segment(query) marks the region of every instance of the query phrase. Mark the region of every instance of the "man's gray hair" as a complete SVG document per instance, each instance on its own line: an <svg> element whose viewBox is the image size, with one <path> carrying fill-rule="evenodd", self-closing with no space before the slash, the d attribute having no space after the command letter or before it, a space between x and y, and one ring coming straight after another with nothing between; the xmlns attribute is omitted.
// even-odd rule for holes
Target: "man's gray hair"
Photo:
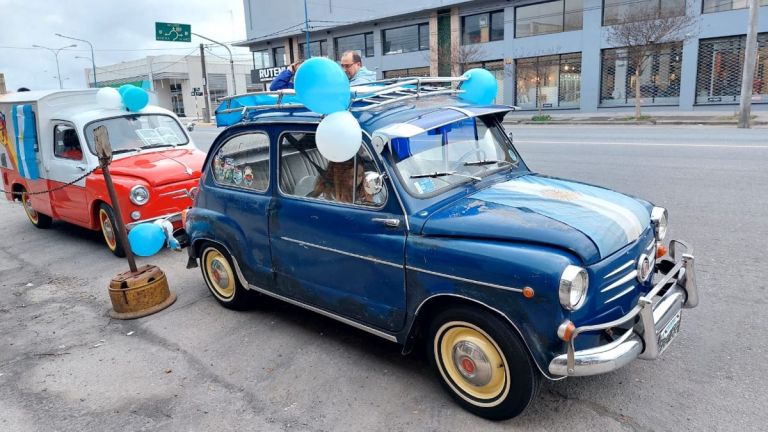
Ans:
<svg viewBox="0 0 768 432"><path fill-rule="evenodd" d="M359 53L355 50L349 50L345 52L344 52L342 56L343 57L347 55L347 54L351 54L354 63L360 63L362 66L362 59Z"/></svg>

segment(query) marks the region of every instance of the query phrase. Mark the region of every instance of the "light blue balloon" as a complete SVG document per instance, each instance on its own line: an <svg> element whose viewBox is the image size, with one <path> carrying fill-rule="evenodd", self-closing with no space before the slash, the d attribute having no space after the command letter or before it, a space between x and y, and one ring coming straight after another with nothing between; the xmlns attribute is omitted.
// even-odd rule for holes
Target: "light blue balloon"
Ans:
<svg viewBox="0 0 768 432"><path fill-rule="evenodd" d="M136 226L129 231L128 238L131 249L135 255L145 257L151 256L157 253L165 245L166 237L163 228L158 225L150 223L144 223Z"/></svg>
<svg viewBox="0 0 768 432"><path fill-rule="evenodd" d="M126 90L130 89L128 88L136 87L131 84L124 84L117 89L121 96L123 96Z"/></svg>
<svg viewBox="0 0 768 432"><path fill-rule="evenodd" d="M296 74L294 86L298 99L309 109L317 113L324 114L347 110L350 102L350 90L349 79L339 65L333 61L323 57L316 57L308 60L303 63Z"/></svg>
<svg viewBox="0 0 768 432"><path fill-rule="evenodd" d="M140 110L146 106L149 101L149 97L148 93L144 90L140 88L134 86L126 90L123 95L123 102L126 107L129 111L136 112Z"/></svg>
<svg viewBox="0 0 768 432"><path fill-rule="evenodd" d="M463 76L469 78L462 83L460 89L465 91L459 94L459 98L469 103L481 105L487 105L492 103L496 97L497 89L497 83L496 79L492 73L484 69L476 68L466 72Z"/></svg>

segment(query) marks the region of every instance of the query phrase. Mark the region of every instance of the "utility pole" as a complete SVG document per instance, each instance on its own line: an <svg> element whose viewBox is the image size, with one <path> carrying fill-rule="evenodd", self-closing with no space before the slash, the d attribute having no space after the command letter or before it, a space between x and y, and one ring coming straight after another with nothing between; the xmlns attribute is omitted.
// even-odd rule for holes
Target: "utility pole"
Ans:
<svg viewBox="0 0 768 432"><path fill-rule="evenodd" d="M206 69L204 49L204 46L201 42L200 47L200 54L202 67L203 87L205 104L205 108L203 114L203 119L205 123L209 123L211 119L210 114L210 108L208 96L208 86Z"/></svg>
<svg viewBox="0 0 768 432"><path fill-rule="evenodd" d="M751 100L753 89L754 74L756 65L756 58L758 49L757 42L758 12L758 0L749 0L749 23L746 42L744 68L743 70L741 92L740 108L738 128L751 128Z"/></svg>
<svg viewBox="0 0 768 432"><path fill-rule="evenodd" d="M231 72L232 78L232 87L230 95L237 95L236 88L236 82L234 65L232 53L230 49L227 45L196 33L192 32L192 34L201 38L217 44L223 47L228 51L230 59Z"/></svg>
<svg viewBox="0 0 768 432"><path fill-rule="evenodd" d="M311 56L310 43L309 23L308 16L308 11L307 2L308 1L304 0L305 22L306 45L305 54L305 60L309 60Z"/></svg>
<svg viewBox="0 0 768 432"><path fill-rule="evenodd" d="M153 59L152 56L147 56L148 73L149 89L150 91L154 91L154 80L152 67L152 63Z"/></svg>

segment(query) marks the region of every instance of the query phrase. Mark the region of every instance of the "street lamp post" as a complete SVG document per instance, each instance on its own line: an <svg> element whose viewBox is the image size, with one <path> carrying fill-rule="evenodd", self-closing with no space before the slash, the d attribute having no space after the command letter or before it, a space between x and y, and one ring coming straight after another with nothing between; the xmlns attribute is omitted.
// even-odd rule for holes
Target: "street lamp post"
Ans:
<svg viewBox="0 0 768 432"><path fill-rule="evenodd" d="M92 63L94 70L93 68L94 80L94 87L95 87L97 83L95 78L96 72L95 65L93 65L93 60L91 57L83 56L76 56L73 58L77 59L81 59L86 60Z"/></svg>
<svg viewBox="0 0 768 432"><path fill-rule="evenodd" d="M78 41L87 43L90 47L91 53L91 59L92 63L93 73L94 88L97 88L97 83L96 70L94 53L93 46L89 41L68 36L63 35L59 33L55 33L55 35L60 37Z"/></svg>
<svg viewBox="0 0 768 432"><path fill-rule="evenodd" d="M236 88L235 73L232 53L230 49L227 45L196 33L192 32L192 35L194 35L204 39L222 46L227 49L230 57L230 61L231 71L233 83L232 82L233 91L232 95L237 95Z"/></svg>
<svg viewBox="0 0 768 432"><path fill-rule="evenodd" d="M37 48L45 49L50 51L54 54L57 68L57 74L59 82L60 89L63 88L58 60L58 56L59 52L67 48L72 48L78 46L76 44L72 44L67 46L56 49L54 49L38 45L32 45L32 47Z"/></svg>

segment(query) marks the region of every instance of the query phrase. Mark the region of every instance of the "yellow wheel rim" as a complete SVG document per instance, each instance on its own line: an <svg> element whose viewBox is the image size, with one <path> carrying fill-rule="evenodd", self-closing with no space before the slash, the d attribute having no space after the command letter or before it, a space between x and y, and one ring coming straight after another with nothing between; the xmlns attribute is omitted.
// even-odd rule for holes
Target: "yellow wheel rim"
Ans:
<svg viewBox="0 0 768 432"><path fill-rule="evenodd" d="M444 324L437 332L434 343L435 355L438 360L440 371L447 383L456 390L459 395L469 402L479 406L491 406L501 402L508 391L510 386L507 362L495 341L477 326L466 322L455 321Z"/></svg>
<svg viewBox="0 0 768 432"><path fill-rule="evenodd" d="M227 299L232 298L235 292L235 284L234 273L226 258L216 249L209 249L205 254L205 266L208 284L213 290L216 295L223 299Z"/></svg>
<svg viewBox="0 0 768 432"><path fill-rule="evenodd" d="M116 236L114 228L108 214L104 209L100 209L99 214L99 218L102 232L106 243L110 250L114 251L117 245Z"/></svg>
<svg viewBox="0 0 768 432"><path fill-rule="evenodd" d="M22 192L22 203L24 207L25 212L29 219L33 224L37 225L39 221L39 215L34 209L29 199L29 195L25 192Z"/></svg>

